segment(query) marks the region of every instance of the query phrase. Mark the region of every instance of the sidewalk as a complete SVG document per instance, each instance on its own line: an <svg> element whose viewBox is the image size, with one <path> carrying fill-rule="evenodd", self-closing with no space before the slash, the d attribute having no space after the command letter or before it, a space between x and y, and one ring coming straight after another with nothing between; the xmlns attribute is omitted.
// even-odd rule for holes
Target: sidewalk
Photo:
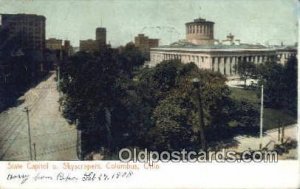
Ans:
<svg viewBox="0 0 300 189"><path fill-rule="evenodd" d="M233 79L228 79L230 80L226 81L226 85L230 86L228 87L239 88L244 88L244 84L245 84L244 80L240 80L239 78L231 78ZM251 79L247 79L246 84L248 86L250 86L252 84L257 84L257 80Z"/></svg>
<svg viewBox="0 0 300 189"><path fill-rule="evenodd" d="M227 150L232 150L240 152L245 151L250 149L253 150L259 150L260 143L261 141L259 137L238 136L234 138L236 141L237 145L227 148ZM273 129L265 132L262 139L262 148L266 147L271 150L273 149L275 144L280 144L280 141L278 141L278 129ZM284 130L284 141L288 139L292 139L297 140L298 138L298 124L294 124L292 125L286 126ZM297 158L297 149L293 150L290 150L292 151L287 154L283 154L283 157L280 157L280 159L284 159Z"/></svg>

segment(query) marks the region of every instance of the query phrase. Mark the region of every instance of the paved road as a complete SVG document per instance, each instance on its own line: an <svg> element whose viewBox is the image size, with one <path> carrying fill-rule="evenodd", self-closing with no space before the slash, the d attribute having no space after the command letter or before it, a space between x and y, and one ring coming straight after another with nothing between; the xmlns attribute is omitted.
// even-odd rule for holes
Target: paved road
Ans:
<svg viewBox="0 0 300 189"><path fill-rule="evenodd" d="M26 92L20 99L25 101L17 107L13 107L4 112L0 112L0 160L30 160L28 133L27 117L24 108L29 106L29 116L31 128L32 144L32 149L34 149L34 145L35 143L36 151L36 160L77 160L76 150L77 134L75 127L67 123L58 110L58 103L59 95L56 89L55 75L54 73L46 80L41 82L34 88ZM34 156L34 150L33 151L33 158Z"/></svg>

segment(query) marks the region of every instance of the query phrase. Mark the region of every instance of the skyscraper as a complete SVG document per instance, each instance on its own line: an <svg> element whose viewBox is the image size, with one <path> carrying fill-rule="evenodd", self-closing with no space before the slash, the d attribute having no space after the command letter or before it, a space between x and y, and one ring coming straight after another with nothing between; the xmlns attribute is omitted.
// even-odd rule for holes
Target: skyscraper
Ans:
<svg viewBox="0 0 300 189"><path fill-rule="evenodd" d="M2 14L1 17L2 17L1 22L2 28L7 30L9 33L9 38L17 37L16 38L22 48L22 49L31 50L43 51L45 48L45 26L46 18L43 16L36 15L32 14Z"/></svg>
<svg viewBox="0 0 300 189"><path fill-rule="evenodd" d="M106 44L106 28L101 27L97 27L99 28L96 28L96 41L99 47L100 48L105 46Z"/></svg>

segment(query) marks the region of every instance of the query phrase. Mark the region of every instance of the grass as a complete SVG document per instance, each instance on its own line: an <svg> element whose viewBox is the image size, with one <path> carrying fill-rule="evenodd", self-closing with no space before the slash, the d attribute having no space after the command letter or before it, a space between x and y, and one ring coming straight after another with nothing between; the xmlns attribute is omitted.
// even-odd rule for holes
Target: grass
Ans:
<svg viewBox="0 0 300 189"><path fill-rule="evenodd" d="M263 121L264 125L264 129L267 130L280 127L280 126L293 124L297 122L297 117L294 116L286 110L282 109L281 109L264 108L264 117ZM260 99L257 95L255 91L251 90L247 90L239 88L230 88L231 92L230 96L234 99L241 100L246 100L256 105L258 111L260 111Z"/></svg>
<svg viewBox="0 0 300 189"><path fill-rule="evenodd" d="M259 105L260 101L260 100L257 95L255 91L251 90L247 90L240 88L230 88L231 92L231 98L238 100L244 100L244 99L252 103Z"/></svg>

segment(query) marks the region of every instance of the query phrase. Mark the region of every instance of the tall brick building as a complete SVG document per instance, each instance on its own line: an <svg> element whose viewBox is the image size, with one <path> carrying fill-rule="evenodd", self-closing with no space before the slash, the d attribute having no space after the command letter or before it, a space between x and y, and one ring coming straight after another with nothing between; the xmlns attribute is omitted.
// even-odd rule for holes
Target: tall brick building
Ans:
<svg viewBox="0 0 300 189"><path fill-rule="evenodd" d="M150 37L143 35L145 34L137 34L139 35L135 37L134 41L135 41L134 43L137 48L148 58L150 57L150 48L158 47L159 45L159 39L155 39L149 38Z"/></svg>
<svg viewBox="0 0 300 189"><path fill-rule="evenodd" d="M98 28L96 28L96 42L100 49L101 48L106 46L106 28L100 27Z"/></svg>
<svg viewBox="0 0 300 189"><path fill-rule="evenodd" d="M19 41L22 48L22 49L43 51L45 48L45 26L46 18L43 16L36 15L32 14L1 14L1 19L2 29L7 29L9 32L9 38L17 37Z"/></svg>

